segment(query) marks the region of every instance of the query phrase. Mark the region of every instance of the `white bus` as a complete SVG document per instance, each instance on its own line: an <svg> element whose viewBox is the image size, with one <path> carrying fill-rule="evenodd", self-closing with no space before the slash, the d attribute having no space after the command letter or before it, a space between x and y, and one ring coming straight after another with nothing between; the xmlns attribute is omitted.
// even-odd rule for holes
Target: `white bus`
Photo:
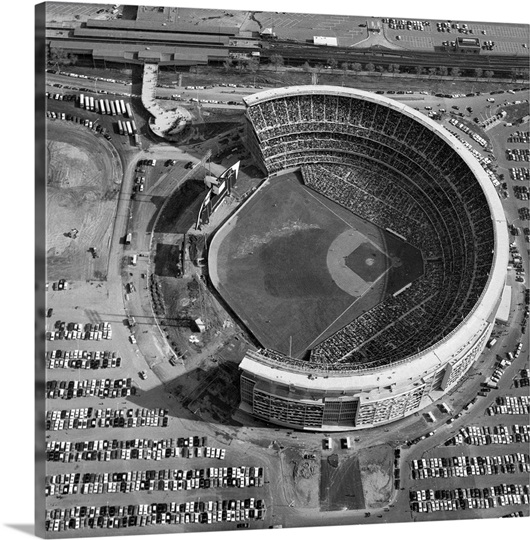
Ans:
<svg viewBox="0 0 530 540"><path fill-rule="evenodd" d="M95 111L95 102L94 97L90 96L89 99L89 106L91 111Z"/></svg>
<svg viewBox="0 0 530 540"><path fill-rule="evenodd" d="M116 112L116 109L114 101L110 101L110 105L111 113L114 117L117 113Z"/></svg>
<svg viewBox="0 0 530 540"><path fill-rule="evenodd" d="M124 100L120 100L121 113L125 116L126 114L126 108Z"/></svg>
<svg viewBox="0 0 530 540"><path fill-rule="evenodd" d="M132 120L131 123L132 129L134 134L137 134L137 128L134 120Z"/></svg>
<svg viewBox="0 0 530 540"><path fill-rule="evenodd" d="M124 123L126 127L128 135L131 136L133 135L133 132L131 124L129 121L124 122Z"/></svg>
<svg viewBox="0 0 530 540"><path fill-rule="evenodd" d="M79 100L79 104L80 108L85 108L84 95L85 94L80 94Z"/></svg>
<svg viewBox="0 0 530 540"><path fill-rule="evenodd" d="M111 110L109 100L107 99L105 99L106 114L110 115L111 114Z"/></svg>
<svg viewBox="0 0 530 540"><path fill-rule="evenodd" d="M120 135L124 135L124 130L123 123L120 119L118 122L118 127L119 133Z"/></svg>
<svg viewBox="0 0 530 540"><path fill-rule="evenodd" d="M128 117L132 118L133 116L131 107L129 103L127 103L126 106L126 110Z"/></svg>
<svg viewBox="0 0 530 540"><path fill-rule="evenodd" d="M120 115L122 114L120 102L119 100L114 101L114 102L116 109L117 114Z"/></svg>
<svg viewBox="0 0 530 540"><path fill-rule="evenodd" d="M106 114L105 104L103 99L99 99L99 103L100 109L101 114Z"/></svg>

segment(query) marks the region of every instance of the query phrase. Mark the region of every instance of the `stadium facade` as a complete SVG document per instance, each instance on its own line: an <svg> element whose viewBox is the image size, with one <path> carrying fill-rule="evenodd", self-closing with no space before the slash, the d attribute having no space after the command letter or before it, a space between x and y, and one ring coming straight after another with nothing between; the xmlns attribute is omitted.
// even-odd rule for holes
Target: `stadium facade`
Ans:
<svg viewBox="0 0 530 540"><path fill-rule="evenodd" d="M354 430L387 424L419 411L458 384L482 352L491 334L505 284L509 242L505 217L499 197L486 172L472 154L444 128L412 108L382 96L358 90L325 86L303 86L269 90L247 97L247 141L255 160L269 176L299 169L307 186L380 226L392 229L423 252L426 273L398 296L394 295L315 346L305 358L293 358L265 348L247 354L241 363L241 409L265 421L292 428L325 431Z"/></svg>

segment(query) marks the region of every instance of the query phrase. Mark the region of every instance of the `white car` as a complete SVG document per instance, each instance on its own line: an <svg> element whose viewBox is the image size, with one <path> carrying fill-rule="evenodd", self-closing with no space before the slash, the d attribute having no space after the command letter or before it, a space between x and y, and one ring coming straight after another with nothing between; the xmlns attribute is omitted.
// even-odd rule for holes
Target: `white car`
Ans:
<svg viewBox="0 0 530 540"><path fill-rule="evenodd" d="M136 337L134 335L130 335L129 337L130 341L132 344L136 344L137 342Z"/></svg>

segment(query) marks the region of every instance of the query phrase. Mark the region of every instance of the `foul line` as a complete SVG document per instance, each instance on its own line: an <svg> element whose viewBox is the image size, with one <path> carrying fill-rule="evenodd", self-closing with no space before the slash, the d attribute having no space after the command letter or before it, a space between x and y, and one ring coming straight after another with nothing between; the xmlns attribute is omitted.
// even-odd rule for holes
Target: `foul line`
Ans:
<svg viewBox="0 0 530 540"><path fill-rule="evenodd" d="M358 297L331 323L306 347L310 349L321 337L324 334L341 318L345 315L345 313L349 310L372 289L374 285L386 275L392 267L390 264L389 267L373 282L371 286ZM333 214L344 223L350 227L355 227L355 225L348 222L315 196L305 185L304 187L306 192L320 204ZM359 233L363 236L378 249L380 248L372 242L367 236L362 233Z"/></svg>
<svg viewBox="0 0 530 540"><path fill-rule="evenodd" d="M372 281L372 286L367 289L348 306L342 313L338 315L336 319L325 328L307 347L309 350L317 340L318 341L320 337L324 334L349 310L372 289L375 284L384 277L389 270L390 270L391 266L389 266L373 283ZM337 332L341 330L340 328Z"/></svg>

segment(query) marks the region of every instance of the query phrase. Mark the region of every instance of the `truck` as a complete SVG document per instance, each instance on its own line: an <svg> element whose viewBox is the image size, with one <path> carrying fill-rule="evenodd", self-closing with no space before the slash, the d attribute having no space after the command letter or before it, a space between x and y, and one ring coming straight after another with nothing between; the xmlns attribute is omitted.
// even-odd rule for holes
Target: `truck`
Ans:
<svg viewBox="0 0 530 540"><path fill-rule="evenodd" d="M492 348L497 342L497 339L495 338L491 338L488 343L487 346L488 348Z"/></svg>
<svg viewBox="0 0 530 540"><path fill-rule="evenodd" d="M135 265L134 266L137 264L138 256L139 255L135 254L131 256L131 265Z"/></svg>
<svg viewBox="0 0 530 540"><path fill-rule="evenodd" d="M132 233L127 233L126 237L125 238L125 243L126 245L130 245L132 240Z"/></svg>
<svg viewBox="0 0 530 540"><path fill-rule="evenodd" d="M126 108L127 116L130 118L134 117L133 116L131 107L129 103L126 104Z"/></svg>

